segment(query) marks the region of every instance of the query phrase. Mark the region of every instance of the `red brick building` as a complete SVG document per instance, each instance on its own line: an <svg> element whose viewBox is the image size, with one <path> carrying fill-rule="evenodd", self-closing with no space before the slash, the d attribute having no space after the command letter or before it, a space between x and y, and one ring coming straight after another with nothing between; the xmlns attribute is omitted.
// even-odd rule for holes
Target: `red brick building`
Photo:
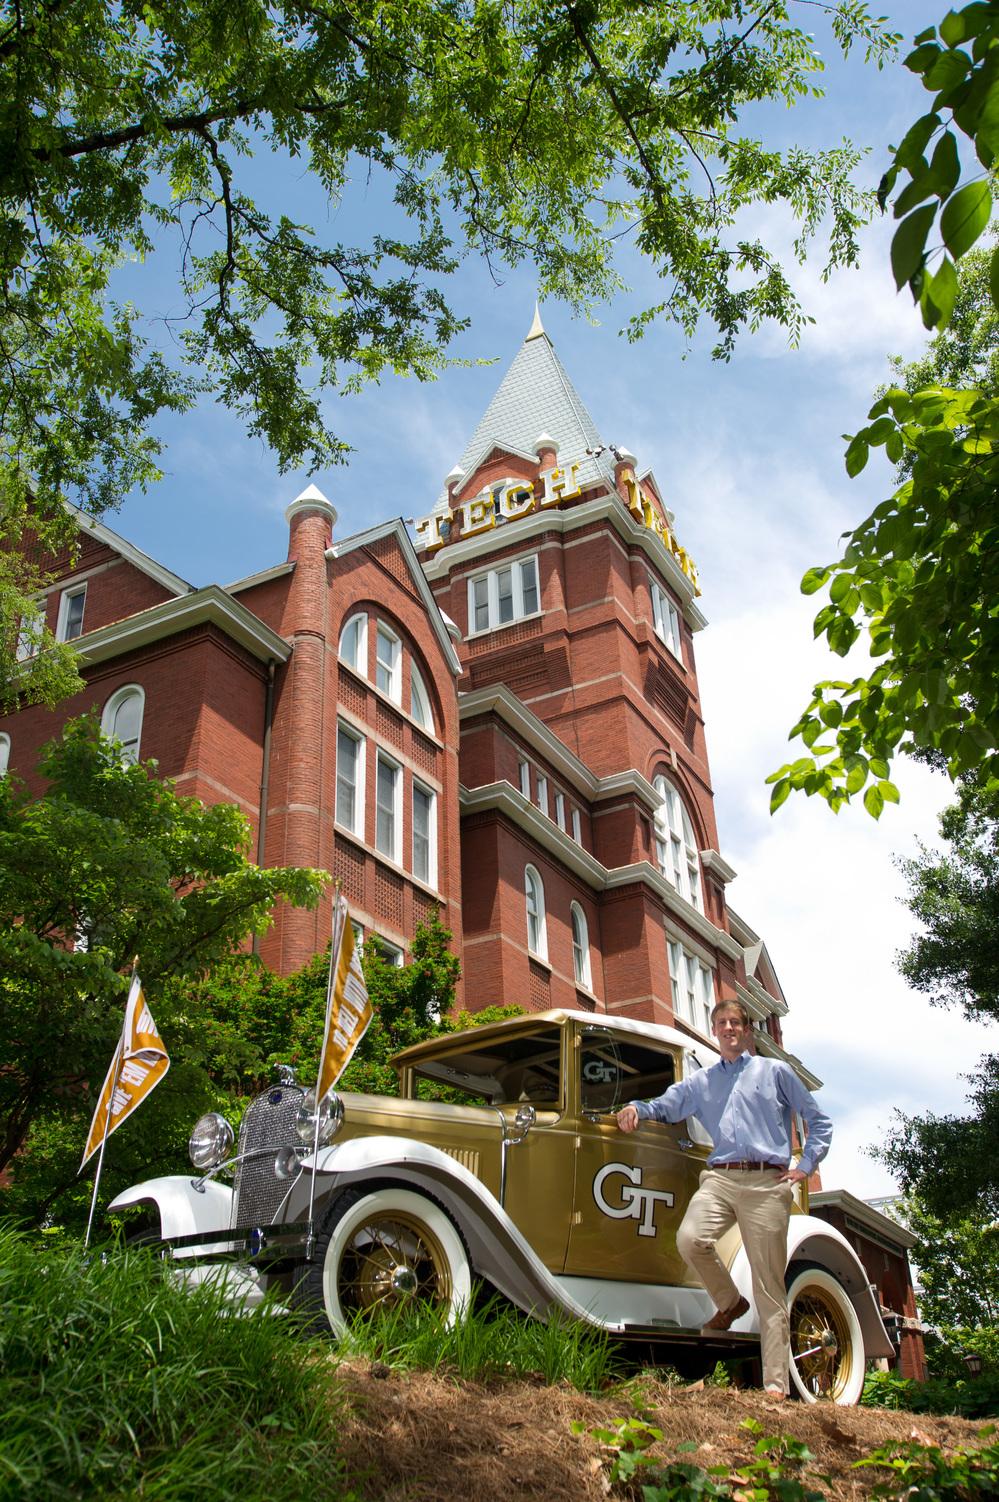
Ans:
<svg viewBox="0 0 999 1502"><path fill-rule="evenodd" d="M726 886L735 874L720 851L695 659L695 636L704 627L695 566L679 542L657 478L629 453L605 444L537 319L414 541L399 518L341 538L335 508L311 485L289 506L286 561L228 586L191 586L97 521L80 517L80 551L54 559L42 609L54 633L77 644L87 687L55 713L36 707L0 719L0 759L32 784L39 748L68 716L93 708L133 755L154 758L183 793L237 804L252 821L259 863L319 865L340 880L363 936L402 961L418 922L439 906L462 964L461 1003L472 1010L496 1002L627 1014L705 1036L715 1000L739 997L754 1017L759 1050L785 1058L780 1023L788 1008L763 941L726 902ZM313 914L283 908L260 945L263 959L282 973L298 967L327 943L330 901ZM889 1306L911 1317L911 1280ZM792 1057L807 1085L820 1082Z"/></svg>

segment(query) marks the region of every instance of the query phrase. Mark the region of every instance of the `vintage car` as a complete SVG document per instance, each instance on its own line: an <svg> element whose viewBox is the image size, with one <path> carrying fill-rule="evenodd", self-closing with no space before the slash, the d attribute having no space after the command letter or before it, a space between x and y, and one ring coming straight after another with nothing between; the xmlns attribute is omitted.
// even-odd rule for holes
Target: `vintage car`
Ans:
<svg viewBox="0 0 999 1502"><path fill-rule="evenodd" d="M549 1011L477 1027L417 1044L395 1057L401 1096L328 1096L317 1117L313 1093L296 1084L290 1071L249 1105L232 1158L233 1129L213 1113L199 1120L190 1139L191 1160L203 1175L158 1178L118 1194L111 1211L144 1205L159 1214L158 1236L188 1277L227 1277L235 1296L251 1303L277 1288L323 1312L335 1333L358 1311L410 1299L428 1299L455 1316L481 1279L528 1313L545 1319L558 1310L622 1336L709 1356L752 1349L758 1326L745 1251L735 1230L719 1246L751 1310L725 1335L707 1339L700 1331L714 1307L676 1252L676 1231L711 1146L699 1123L646 1123L632 1135L619 1132L613 1113L626 1101L656 1096L677 1079L714 1061L718 1055L673 1028L570 1011ZM787 1277L792 1333L791 1390L804 1400L858 1401L867 1359L893 1354L866 1273L843 1235L796 1204L789 1231ZM231 1188L219 1175L234 1170Z"/></svg>

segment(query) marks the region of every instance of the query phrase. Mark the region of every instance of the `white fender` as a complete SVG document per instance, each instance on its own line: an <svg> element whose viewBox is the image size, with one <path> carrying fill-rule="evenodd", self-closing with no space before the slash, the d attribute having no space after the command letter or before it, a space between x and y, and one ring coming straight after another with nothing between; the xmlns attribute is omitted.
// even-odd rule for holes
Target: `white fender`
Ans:
<svg viewBox="0 0 999 1502"><path fill-rule="evenodd" d="M107 1206L110 1212L148 1204L158 1211L160 1219L160 1234L164 1239L227 1230L230 1224L233 1193L231 1188L214 1180L192 1182L191 1175L176 1175L152 1179L124 1190ZM198 1247L197 1255L203 1256L227 1250L227 1242Z"/></svg>
<svg viewBox="0 0 999 1502"><path fill-rule="evenodd" d="M789 1224L786 1262L809 1262L824 1268L835 1277L845 1290L858 1315L864 1339L865 1354L868 1359L895 1355L894 1348L885 1328L870 1283L870 1278L848 1240L830 1223L808 1215L792 1215ZM751 1274L745 1249L741 1244L729 1271L741 1294L750 1301L750 1311L732 1326L733 1332L756 1333L759 1329L758 1317L753 1303Z"/></svg>
<svg viewBox="0 0 999 1502"><path fill-rule="evenodd" d="M430 1144L387 1136L370 1136L346 1141L321 1150L317 1161L316 1220L322 1216L323 1204L345 1185L382 1176L421 1189L443 1205L463 1235L473 1268L523 1311L545 1319L555 1307L575 1318L620 1333L624 1324L597 1318L567 1292L548 1270L491 1192L457 1160ZM288 1219L305 1219L308 1212L310 1157L288 1200Z"/></svg>

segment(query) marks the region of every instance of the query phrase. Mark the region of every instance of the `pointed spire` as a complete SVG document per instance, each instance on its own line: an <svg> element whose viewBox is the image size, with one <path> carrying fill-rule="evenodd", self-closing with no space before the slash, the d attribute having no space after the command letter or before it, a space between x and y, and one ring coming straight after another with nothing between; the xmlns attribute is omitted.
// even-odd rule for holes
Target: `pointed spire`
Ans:
<svg viewBox="0 0 999 1502"><path fill-rule="evenodd" d="M536 338L545 336L545 331L541 320L539 303L536 300L533 321L531 327L525 340L526 343Z"/></svg>

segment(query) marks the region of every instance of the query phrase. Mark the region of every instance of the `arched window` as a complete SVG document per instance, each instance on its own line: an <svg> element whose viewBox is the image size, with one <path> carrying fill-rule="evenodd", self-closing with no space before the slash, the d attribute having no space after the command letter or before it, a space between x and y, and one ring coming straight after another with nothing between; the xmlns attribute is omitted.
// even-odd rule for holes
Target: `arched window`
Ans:
<svg viewBox="0 0 999 1502"><path fill-rule="evenodd" d="M525 868L525 888L528 942L529 951L547 962L547 938L543 883L539 874L533 866L529 865Z"/></svg>
<svg viewBox="0 0 999 1502"><path fill-rule="evenodd" d="M144 710L144 690L138 684L131 684L118 689L109 699L104 707L101 724L102 731L108 738L116 740L121 744L123 761L138 762Z"/></svg>
<svg viewBox="0 0 999 1502"><path fill-rule="evenodd" d="M341 632L339 644L339 656L349 666L362 676L367 677L367 616L362 612L350 617L345 623Z"/></svg>
<svg viewBox="0 0 999 1502"><path fill-rule="evenodd" d="M413 719L425 730L433 732L434 726L429 696L422 676L414 660L410 666L411 694L411 711Z"/></svg>
<svg viewBox="0 0 999 1502"><path fill-rule="evenodd" d="M588 928L585 915L578 903L572 902L570 908L572 935L574 971L576 984L588 990L592 989L589 949Z"/></svg>
<svg viewBox="0 0 999 1502"><path fill-rule="evenodd" d="M0 777L6 776L8 770L11 741L9 735L5 733L0 733Z"/></svg>
<svg viewBox="0 0 999 1502"><path fill-rule="evenodd" d="M654 777L654 785L664 800L655 816L655 832L658 864L663 875L673 884L677 891L699 911L703 911L699 858L692 823L676 788L663 775Z"/></svg>

